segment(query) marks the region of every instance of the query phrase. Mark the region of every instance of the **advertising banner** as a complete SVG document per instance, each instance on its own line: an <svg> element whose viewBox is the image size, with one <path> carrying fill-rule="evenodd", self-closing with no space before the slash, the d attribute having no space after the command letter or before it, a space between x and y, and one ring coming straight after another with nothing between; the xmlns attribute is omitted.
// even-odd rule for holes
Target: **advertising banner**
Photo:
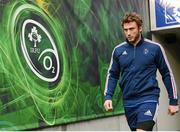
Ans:
<svg viewBox="0 0 180 132"><path fill-rule="evenodd" d="M151 26L152 30L167 29L171 28L175 28L180 27L180 1L178 0L150 0L151 18Z"/></svg>
<svg viewBox="0 0 180 132"><path fill-rule="evenodd" d="M85 120L108 116L124 114L121 91L118 85L113 98L114 108L112 112L106 112L103 106L104 100L104 91L106 76L110 60L112 50L118 44L124 41L120 21L126 11L136 11L142 14L144 21L144 33L145 37L149 31L149 24L147 6L147 0L131 0L127 1L121 0L1 0L0 3L0 114L0 130L29 130L33 129Z"/></svg>

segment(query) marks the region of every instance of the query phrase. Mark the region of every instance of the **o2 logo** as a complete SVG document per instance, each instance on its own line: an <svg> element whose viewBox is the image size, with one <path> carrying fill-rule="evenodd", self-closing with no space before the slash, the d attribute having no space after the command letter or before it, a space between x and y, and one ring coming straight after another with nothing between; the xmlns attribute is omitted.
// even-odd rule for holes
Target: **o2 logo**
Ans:
<svg viewBox="0 0 180 132"><path fill-rule="evenodd" d="M53 38L46 28L43 25L36 21L32 19L26 19L23 23L22 25L20 39L21 46L23 54L28 65L35 75L39 77L41 79L47 82L55 82L58 78L60 69L59 58L57 48L53 39Z"/></svg>

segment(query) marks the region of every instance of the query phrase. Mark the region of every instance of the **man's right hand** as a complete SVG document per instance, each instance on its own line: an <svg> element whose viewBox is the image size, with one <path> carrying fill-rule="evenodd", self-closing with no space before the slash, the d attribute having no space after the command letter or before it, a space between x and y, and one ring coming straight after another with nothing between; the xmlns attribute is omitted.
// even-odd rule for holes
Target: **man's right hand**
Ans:
<svg viewBox="0 0 180 132"><path fill-rule="evenodd" d="M104 106L106 110L107 111L112 111L113 107L112 106L112 100L107 100L104 102Z"/></svg>

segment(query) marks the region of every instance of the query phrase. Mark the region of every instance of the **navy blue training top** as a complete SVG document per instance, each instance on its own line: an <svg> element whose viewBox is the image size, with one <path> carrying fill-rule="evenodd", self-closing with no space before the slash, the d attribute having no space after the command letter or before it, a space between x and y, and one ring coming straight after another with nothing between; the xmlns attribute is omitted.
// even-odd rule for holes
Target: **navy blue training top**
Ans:
<svg viewBox="0 0 180 132"><path fill-rule="evenodd" d="M105 100L111 100L115 90L118 81L119 79L119 84L121 88L123 96L124 106L132 106L139 103L148 102L158 102L160 90L159 86L158 88L158 83L156 79L156 73L158 68L159 70L168 93L169 99L169 105L178 105L178 98L176 85L175 80L164 50L162 46L159 44L149 40L142 37L139 43L135 47L127 41L124 42L115 47L113 51L109 68L107 76L105 90L104 92L105 96Z"/></svg>

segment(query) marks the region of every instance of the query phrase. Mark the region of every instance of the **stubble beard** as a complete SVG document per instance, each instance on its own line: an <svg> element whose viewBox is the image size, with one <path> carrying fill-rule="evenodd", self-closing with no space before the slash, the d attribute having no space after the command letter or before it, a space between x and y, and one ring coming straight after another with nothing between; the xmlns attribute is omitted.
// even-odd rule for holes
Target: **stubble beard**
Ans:
<svg viewBox="0 0 180 132"><path fill-rule="evenodd" d="M133 40L127 40L132 44L137 44L138 43L140 39L141 33L138 33L134 38Z"/></svg>

